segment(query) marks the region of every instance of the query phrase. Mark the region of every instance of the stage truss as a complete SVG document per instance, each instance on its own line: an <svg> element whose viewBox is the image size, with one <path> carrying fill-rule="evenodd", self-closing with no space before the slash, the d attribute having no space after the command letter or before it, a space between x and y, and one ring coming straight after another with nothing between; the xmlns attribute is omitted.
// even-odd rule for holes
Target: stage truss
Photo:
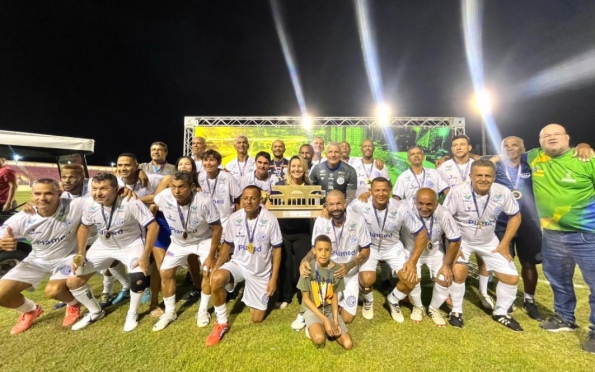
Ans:
<svg viewBox="0 0 595 372"><path fill-rule="evenodd" d="M197 126L236 126L243 127L256 126L260 127L267 126L302 127L304 117L212 117L188 116L184 118L184 155L191 155L191 143L194 136L194 128ZM465 134L465 118L457 117L394 117L386 119L387 127L396 128L409 128L413 127L432 128L447 127L451 129L454 135ZM310 117L312 128L332 126L357 126L380 127L379 119L375 117Z"/></svg>

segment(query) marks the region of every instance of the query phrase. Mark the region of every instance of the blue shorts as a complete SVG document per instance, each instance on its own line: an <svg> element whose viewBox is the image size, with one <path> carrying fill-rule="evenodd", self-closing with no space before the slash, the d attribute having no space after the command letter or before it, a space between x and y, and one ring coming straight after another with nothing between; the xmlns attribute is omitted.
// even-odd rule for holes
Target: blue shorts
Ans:
<svg viewBox="0 0 595 372"><path fill-rule="evenodd" d="M164 215L161 211L158 211L156 215L156 220L159 226L159 231L157 239L154 246L163 249L167 250L171 242L171 237L170 239L171 232L170 228Z"/></svg>

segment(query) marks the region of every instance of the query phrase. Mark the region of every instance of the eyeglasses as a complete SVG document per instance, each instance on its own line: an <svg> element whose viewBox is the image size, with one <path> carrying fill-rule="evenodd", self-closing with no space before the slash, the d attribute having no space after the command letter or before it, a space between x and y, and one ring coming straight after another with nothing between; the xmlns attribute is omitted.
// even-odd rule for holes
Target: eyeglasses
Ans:
<svg viewBox="0 0 595 372"><path fill-rule="evenodd" d="M566 133L555 133L551 134L541 135L540 138L542 139L557 138L566 135Z"/></svg>

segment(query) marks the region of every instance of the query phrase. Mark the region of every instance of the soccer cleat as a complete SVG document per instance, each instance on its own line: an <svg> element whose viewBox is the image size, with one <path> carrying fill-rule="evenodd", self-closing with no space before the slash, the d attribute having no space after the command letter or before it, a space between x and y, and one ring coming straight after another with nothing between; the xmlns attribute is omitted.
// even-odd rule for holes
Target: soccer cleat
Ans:
<svg viewBox="0 0 595 372"><path fill-rule="evenodd" d="M292 322L291 327L293 330L298 331L299 331L305 327L305 319L304 319L302 314L300 313L299 312L295 320Z"/></svg>
<svg viewBox="0 0 595 372"><path fill-rule="evenodd" d="M175 313L171 314L166 313L160 317L157 323L156 322L152 329L154 331L160 331L167 327L170 323L177 319L177 315Z"/></svg>
<svg viewBox="0 0 595 372"><path fill-rule="evenodd" d="M495 309L495 305L493 299L486 293L479 293L479 296L482 306L486 309L490 310L494 310Z"/></svg>
<svg viewBox="0 0 595 372"><path fill-rule="evenodd" d="M529 299L525 300L523 306L525 310L529 316L531 318L538 321L543 321L543 318L540 312L535 304L534 300L527 300Z"/></svg>
<svg viewBox="0 0 595 372"><path fill-rule="evenodd" d="M57 310L62 308L66 306L67 306L67 304L63 302L60 302L56 303L53 307L54 310Z"/></svg>
<svg viewBox="0 0 595 372"><path fill-rule="evenodd" d="M67 305L65 314L62 325L65 326L69 327L73 325L79 319L80 315L80 308L81 304L79 303L73 306L68 306Z"/></svg>
<svg viewBox="0 0 595 372"><path fill-rule="evenodd" d="M374 314L373 303L372 301L366 301L364 300L362 308L362 314L363 318L369 320L373 319Z"/></svg>
<svg viewBox="0 0 595 372"><path fill-rule="evenodd" d="M182 296L181 301L187 301L199 298L201 294L201 290L196 288L193 288L192 290L186 293Z"/></svg>
<svg viewBox="0 0 595 372"><path fill-rule="evenodd" d="M423 320L424 310L423 305L422 307L418 307L414 306L410 315L410 318L413 322L418 323L422 321Z"/></svg>
<svg viewBox="0 0 595 372"><path fill-rule="evenodd" d="M458 328L462 328L464 324L462 313L451 312L449 315L449 324L454 327Z"/></svg>
<svg viewBox="0 0 595 372"><path fill-rule="evenodd" d="M102 293L99 302L101 308L104 308L111 305L113 299L111 295L107 293Z"/></svg>
<svg viewBox="0 0 595 372"><path fill-rule="evenodd" d="M129 300L130 298L130 290L128 289L122 289L114 299L113 299L112 303L113 305L117 305L124 302Z"/></svg>
<svg viewBox="0 0 595 372"><path fill-rule="evenodd" d="M210 314L206 311L199 311L196 316L197 322L197 326L202 328L207 326L210 322L211 318Z"/></svg>
<svg viewBox="0 0 595 372"><path fill-rule="evenodd" d="M429 307L427 312L429 317L430 317L436 326L443 327L446 325L446 322L439 310Z"/></svg>
<svg viewBox="0 0 595 372"><path fill-rule="evenodd" d="M588 334L587 338L583 344L581 345L582 349L590 353L591 353L595 354L595 330L591 330Z"/></svg>
<svg viewBox="0 0 595 372"><path fill-rule="evenodd" d="M124 326L124 330L125 332L129 332L133 330L137 327L138 323L137 314L135 313L128 313L126 317L125 325Z"/></svg>
<svg viewBox="0 0 595 372"><path fill-rule="evenodd" d="M43 310L40 305L36 304L35 309L29 312L22 314L16 324L12 329L10 333L13 335L23 332L27 330L31 327L32 322L42 314Z"/></svg>
<svg viewBox="0 0 595 372"><path fill-rule="evenodd" d="M97 313L87 313L83 318L73 325L71 329L75 331L82 329L95 322L101 319L105 316L105 311L102 310L101 312Z"/></svg>
<svg viewBox="0 0 595 372"><path fill-rule="evenodd" d="M541 328L542 328L548 331L557 333L558 332L572 332L577 330L578 326L574 323L568 322L563 319L557 314L556 314L540 324Z"/></svg>
<svg viewBox="0 0 595 372"><path fill-rule="evenodd" d="M141 304L145 304L150 302L151 298L151 292L150 288L146 288L143 293L142 297L141 298Z"/></svg>
<svg viewBox="0 0 595 372"><path fill-rule="evenodd" d="M230 328L229 324L221 324L217 323L214 328L210 335L207 337L206 342L206 346L213 346L220 342L224 335L224 334L228 332Z"/></svg>
<svg viewBox="0 0 595 372"><path fill-rule="evenodd" d="M404 321L404 317L402 313L401 309L398 303L394 304L393 304L389 302L390 308L391 316L393 320L399 323L403 323Z"/></svg>
<svg viewBox="0 0 595 372"><path fill-rule="evenodd" d="M522 332L524 330L523 329L520 325L512 316L508 315L494 315L496 314L492 315L493 319L495 320L506 327L514 331L518 332Z"/></svg>

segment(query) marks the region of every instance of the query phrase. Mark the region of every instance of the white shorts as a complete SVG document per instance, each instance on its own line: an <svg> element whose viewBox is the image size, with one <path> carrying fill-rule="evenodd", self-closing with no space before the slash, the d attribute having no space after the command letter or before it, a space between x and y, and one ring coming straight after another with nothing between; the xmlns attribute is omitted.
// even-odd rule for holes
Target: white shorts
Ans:
<svg viewBox="0 0 595 372"><path fill-rule="evenodd" d="M242 281L245 281L245 286L242 301L248 306L257 310L266 310L269 302L269 297L267 294L267 287L270 279L265 277L260 277L256 276L251 273L241 265L232 259L223 265L222 265L220 269L224 269L230 272L232 276L232 281L225 288L228 292L232 292L237 284Z"/></svg>
<svg viewBox="0 0 595 372"><path fill-rule="evenodd" d="M115 260L119 261L127 267L129 274L141 272L141 268L137 265L138 259L143 253L144 249L144 243L139 239L123 249L117 248L107 247L99 240L96 241L87 252L86 255L87 263L86 261L83 267L83 275L103 270L108 269ZM131 266L137 266L134 268Z"/></svg>
<svg viewBox="0 0 595 372"><path fill-rule="evenodd" d="M176 268L180 266L187 266L187 259L189 255L193 254L198 256L201 263L205 261L210 252L211 244L212 239L207 239L197 243L186 246L179 245L172 242L169 246L165 255L161 266L161 270Z"/></svg>
<svg viewBox="0 0 595 372"><path fill-rule="evenodd" d="M70 268L74 254L73 254L63 258L54 260L42 259L29 256L22 261L16 266L3 276L2 280L10 280L28 283L34 288L38 286L47 274L51 274L49 280L66 280L71 274L71 268Z"/></svg>
<svg viewBox="0 0 595 372"><path fill-rule="evenodd" d="M471 255L473 253L482 258L486 264L487 270L509 275L518 276L518 272L514 263L505 259L500 253L491 253L497 247L499 243L497 239L494 241L486 245L480 246L477 245L471 246L463 241L461 245L461 250L465 258L459 257L457 263L468 263Z"/></svg>
<svg viewBox="0 0 595 372"><path fill-rule="evenodd" d="M355 316L357 312L357 308L359 293L359 274L355 273L357 274L344 277L345 287L343 291L339 293L339 306L346 310L351 315Z"/></svg>
<svg viewBox="0 0 595 372"><path fill-rule="evenodd" d="M367 271L371 271L376 272L379 261L384 261L391 267L392 275L396 277L396 273L401 270L404 264L409 258L409 252L405 250L401 244L397 244L394 248L383 250L379 250L374 246L369 246L370 254L367 260L360 267L360 272Z"/></svg>
<svg viewBox="0 0 595 372"><path fill-rule="evenodd" d="M444 253L440 250L436 248L434 251L427 255L427 249L422 255L419 259L417 265L417 274L421 279L421 269L424 264L427 266L430 272L431 278L435 278L437 273L443 265Z"/></svg>

